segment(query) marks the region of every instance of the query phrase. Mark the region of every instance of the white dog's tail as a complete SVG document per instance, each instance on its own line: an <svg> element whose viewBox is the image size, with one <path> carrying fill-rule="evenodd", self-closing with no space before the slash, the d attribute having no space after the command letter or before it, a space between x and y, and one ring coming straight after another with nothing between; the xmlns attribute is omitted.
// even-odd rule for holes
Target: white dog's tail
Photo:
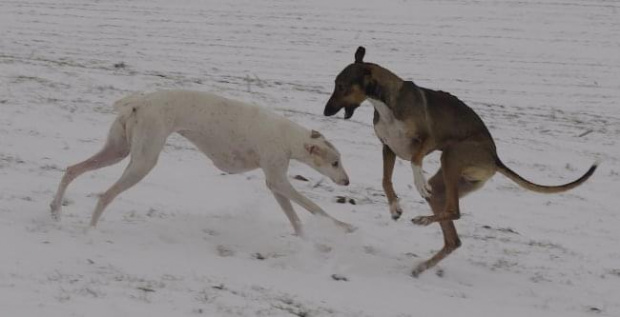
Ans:
<svg viewBox="0 0 620 317"><path fill-rule="evenodd" d="M142 103L140 102L144 95L144 93L135 93L125 97L115 102L113 106L118 112L117 118L113 124L110 131L110 136L124 139L129 144L131 144L132 133L132 129L135 123L135 119L131 120L132 116L134 116Z"/></svg>
<svg viewBox="0 0 620 317"><path fill-rule="evenodd" d="M126 111L131 109L133 105L134 106L138 106L140 104L136 101L139 101L144 95L144 93L134 93L119 100L114 103L113 107L120 113L126 112Z"/></svg>

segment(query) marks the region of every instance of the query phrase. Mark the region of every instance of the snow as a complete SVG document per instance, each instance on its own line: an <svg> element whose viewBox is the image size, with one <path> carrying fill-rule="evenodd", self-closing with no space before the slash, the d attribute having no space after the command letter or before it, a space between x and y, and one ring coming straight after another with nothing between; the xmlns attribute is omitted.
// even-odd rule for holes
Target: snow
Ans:
<svg viewBox="0 0 620 317"><path fill-rule="evenodd" d="M620 316L620 217L618 207L620 111L620 4L615 1L574 0L478 1L295 1L153 0L145 1L9 0L0 2L0 251L0 308L3 316L487 316ZM304 175L310 182L292 180L297 188L331 214L360 228L347 235L296 207L309 235L305 241L294 236L285 216L266 189L261 172L225 176L181 137L171 137L156 168L145 180L113 201L96 230L85 231L98 195L118 178L126 162L82 176L69 187L62 222L51 221L48 207L65 167L88 157L100 148L114 116L112 103L130 92L182 88L208 91L268 107L305 126L319 130L339 148L352 185L341 188L298 162L291 165L290 175ZM381 187L381 149L372 127L372 106L364 104L350 121L321 115L336 74L351 61L358 44L367 47L366 60L380 64L424 87L444 90L458 96L478 112L491 130L503 161L525 177L542 184L560 184L576 178L598 157L604 161L590 181L569 193L546 196L525 191L498 174L480 191L461 201L463 216L456 224L464 246L417 279L408 276L412 268L442 247L439 226L417 227L408 220L431 212L414 188L409 163L398 161L394 181L405 214L398 222L392 221ZM428 175L437 168L437 155L430 155L423 166ZM336 195L354 198L356 205L336 203Z"/></svg>

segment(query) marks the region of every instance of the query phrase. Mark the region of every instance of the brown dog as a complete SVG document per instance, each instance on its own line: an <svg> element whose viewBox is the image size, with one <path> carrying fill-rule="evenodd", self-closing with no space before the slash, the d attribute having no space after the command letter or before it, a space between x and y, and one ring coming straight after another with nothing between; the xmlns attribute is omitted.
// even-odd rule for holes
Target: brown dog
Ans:
<svg viewBox="0 0 620 317"><path fill-rule="evenodd" d="M413 218L413 223L425 226L438 221L444 234L444 248L431 258L417 266L411 274L415 276L432 267L461 245L453 220L460 219L459 198L479 188L498 171L524 188L541 193L558 193L577 187L587 180L595 171L597 162L582 176L573 182L558 186L542 186L527 181L504 165L497 155L494 142L487 128L479 116L469 107L453 95L420 87L410 81L404 81L396 75L379 65L362 62L366 50L360 46L355 53L355 63L348 65L335 79L335 89L324 110L324 115L331 116L345 108L345 119L349 119L362 102L368 99L375 108L373 123L376 134L383 144L383 187L389 203L392 219L398 219L402 212L391 181L396 156L411 162L416 188L432 207L433 215ZM442 151L440 169L427 183L422 172L423 157L436 150Z"/></svg>

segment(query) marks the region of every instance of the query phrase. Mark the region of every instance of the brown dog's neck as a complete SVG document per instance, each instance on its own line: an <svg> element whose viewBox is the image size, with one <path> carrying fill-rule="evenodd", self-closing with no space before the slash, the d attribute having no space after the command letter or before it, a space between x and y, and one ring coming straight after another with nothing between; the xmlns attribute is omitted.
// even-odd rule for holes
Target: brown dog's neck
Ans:
<svg viewBox="0 0 620 317"><path fill-rule="evenodd" d="M388 70L376 64L368 63L368 68L371 74L371 79L365 88L367 97L372 99L379 100L391 108L395 101L404 82L400 77Z"/></svg>

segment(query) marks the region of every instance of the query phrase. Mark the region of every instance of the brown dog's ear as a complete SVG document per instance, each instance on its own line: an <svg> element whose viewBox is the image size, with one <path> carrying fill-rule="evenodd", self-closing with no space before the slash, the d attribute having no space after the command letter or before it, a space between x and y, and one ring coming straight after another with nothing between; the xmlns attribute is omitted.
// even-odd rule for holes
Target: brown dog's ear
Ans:
<svg viewBox="0 0 620 317"><path fill-rule="evenodd" d="M355 63L363 63L363 59L365 54L365 48L361 46L359 46L355 53Z"/></svg>
<svg viewBox="0 0 620 317"><path fill-rule="evenodd" d="M311 138L313 139L320 138L322 136L318 131L314 130L312 130L311 133Z"/></svg>

